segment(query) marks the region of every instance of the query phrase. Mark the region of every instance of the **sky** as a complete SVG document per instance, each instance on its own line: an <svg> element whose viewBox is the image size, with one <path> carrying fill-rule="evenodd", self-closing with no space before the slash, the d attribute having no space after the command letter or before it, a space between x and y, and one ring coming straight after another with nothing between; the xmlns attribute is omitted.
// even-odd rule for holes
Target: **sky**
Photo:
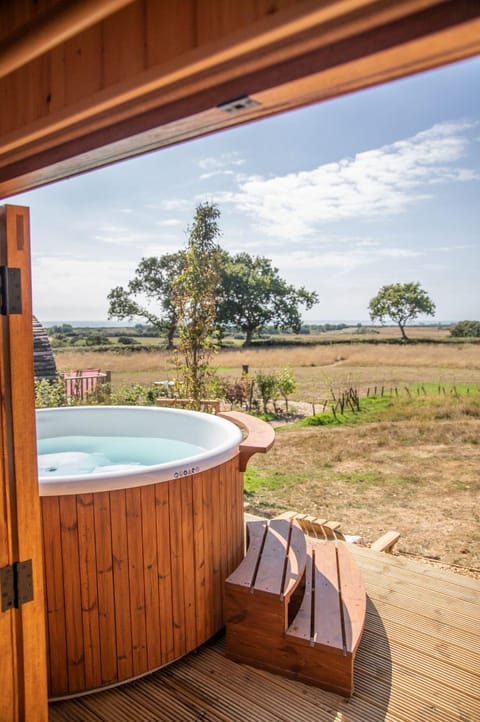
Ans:
<svg viewBox="0 0 480 722"><path fill-rule="evenodd" d="M220 210L221 246L232 253L243 251L269 257L287 282L318 292L319 303L303 315L305 322L343 320L368 321L368 303L384 284L419 282L436 304L435 321L480 319L480 57L321 103L165 149L10 198L7 202L31 206L33 310L41 322L107 319L107 295L112 288L129 282L141 258L183 249L196 207L200 202L215 202Z"/></svg>

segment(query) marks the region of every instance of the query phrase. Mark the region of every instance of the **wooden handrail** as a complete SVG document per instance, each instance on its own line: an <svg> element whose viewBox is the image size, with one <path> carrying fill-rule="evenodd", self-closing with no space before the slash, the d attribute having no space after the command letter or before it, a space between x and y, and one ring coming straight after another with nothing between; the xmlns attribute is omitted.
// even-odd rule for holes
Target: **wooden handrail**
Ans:
<svg viewBox="0 0 480 722"><path fill-rule="evenodd" d="M226 411L218 414L218 416L227 419L239 427L245 433L245 437L239 446L240 457L239 462L239 470L244 472L251 456L256 453L266 453L273 445L275 438L275 433L273 428L266 422L262 420L245 413L236 411Z"/></svg>

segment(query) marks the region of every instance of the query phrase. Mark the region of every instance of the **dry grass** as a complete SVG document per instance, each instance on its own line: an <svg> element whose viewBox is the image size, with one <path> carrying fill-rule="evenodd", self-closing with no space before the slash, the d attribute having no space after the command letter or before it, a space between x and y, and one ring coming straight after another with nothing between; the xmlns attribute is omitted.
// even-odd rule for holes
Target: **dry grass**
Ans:
<svg viewBox="0 0 480 722"><path fill-rule="evenodd" d="M404 346L390 346L359 344L340 344L329 346L291 347L266 349L224 350L215 356L213 362L221 374L239 377L244 364L249 365L251 374L260 369L274 369L289 367L293 370L298 382L298 389L294 397L298 400L320 400L332 384L344 386L351 383L364 390L368 387L392 386L417 382L448 383L480 383L480 346L472 344L435 344ZM120 353L106 353L67 351L56 354L57 367L61 372L77 368L98 368L111 370L113 383L148 383L174 377L173 355L163 351Z"/></svg>
<svg viewBox="0 0 480 722"><path fill-rule="evenodd" d="M389 417L388 422L330 428L323 427L279 430L274 449L265 457L258 455L250 461L250 477L256 484L256 496L250 499L250 510L264 514L289 509L342 521L343 531L362 534L367 541L372 541L387 529L396 528L401 532L400 549L409 553L437 557L446 563L480 568L479 502L480 498L480 420L458 405L455 414L439 399L430 405L439 407L431 417L417 411L418 418ZM398 386L414 383L480 383L480 347L470 344L393 346L349 345L344 345L221 352L216 359L221 373L240 376L242 364L248 364L252 373L259 369L292 368L298 380L298 390L294 396L299 401L320 401L328 395L330 386L340 388L355 384L363 394L367 388ZM114 383L144 383L173 377L171 356L165 352L117 354L68 352L56 355L59 370L93 367L112 370Z"/></svg>
<svg viewBox="0 0 480 722"><path fill-rule="evenodd" d="M275 446L266 456L255 456L250 463L250 472L256 487L255 495L249 498L249 511L269 515L290 509L341 522L343 531L362 535L369 543L389 529L401 531L400 551L441 559L444 563L470 567L480 567L480 482L478 471L480 466L479 419L456 419L444 421L378 423L330 428L322 427L278 430ZM268 485L261 484L263 479L268 479Z"/></svg>

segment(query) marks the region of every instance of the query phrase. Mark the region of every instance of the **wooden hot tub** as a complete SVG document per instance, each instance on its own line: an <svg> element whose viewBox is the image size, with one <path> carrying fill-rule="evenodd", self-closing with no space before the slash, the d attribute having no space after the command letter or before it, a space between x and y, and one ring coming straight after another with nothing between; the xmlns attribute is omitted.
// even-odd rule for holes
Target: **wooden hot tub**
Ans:
<svg viewBox="0 0 480 722"><path fill-rule="evenodd" d="M100 483L95 491L89 478L85 492L75 476L71 494L61 479L61 493L55 493L55 484L40 484L45 563L49 688L51 698L78 694L126 681L166 665L198 647L223 626L223 582L243 558L244 550L243 497L243 470L251 453L267 450L273 442L273 430L266 424L253 420L255 431L238 441L224 460L208 468L208 463L189 466L179 473L178 464L158 482L149 476L120 488L118 480L109 487ZM237 425L251 426L250 417L239 413L230 415ZM163 414L193 413L158 409Z"/></svg>

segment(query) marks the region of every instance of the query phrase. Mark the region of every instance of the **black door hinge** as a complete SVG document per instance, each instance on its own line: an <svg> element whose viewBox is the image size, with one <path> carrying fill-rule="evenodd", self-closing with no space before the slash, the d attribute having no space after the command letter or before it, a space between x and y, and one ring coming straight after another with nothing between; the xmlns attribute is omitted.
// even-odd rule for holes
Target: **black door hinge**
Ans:
<svg viewBox="0 0 480 722"><path fill-rule="evenodd" d="M23 604L33 600L33 584L32 559L15 563L0 569L0 581L2 605L2 613L12 608L18 608Z"/></svg>
<svg viewBox="0 0 480 722"><path fill-rule="evenodd" d="M22 314L21 276L21 268L12 268L5 266L0 266L0 314L5 315Z"/></svg>

